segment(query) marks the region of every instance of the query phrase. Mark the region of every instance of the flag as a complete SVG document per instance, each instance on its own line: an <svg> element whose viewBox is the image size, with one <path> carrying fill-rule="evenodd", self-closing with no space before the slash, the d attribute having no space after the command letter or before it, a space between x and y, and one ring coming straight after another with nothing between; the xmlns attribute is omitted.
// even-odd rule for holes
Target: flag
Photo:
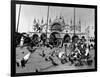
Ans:
<svg viewBox="0 0 100 77"><path fill-rule="evenodd" d="M72 26L72 18L70 21L70 25Z"/></svg>
<svg viewBox="0 0 100 77"><path fill-rule="evenodd" d="M36 19L34 19L33 23L36 24Z"/></svg>
<svg viewBox="0 0 100 77"><path fill-rule="evenodd" d="M43 18L42 17L41 24L43 24L44 20L43 22Z"/></svg>
<svg viewBox="0 0 100 77"><path fill-rule="evenodd" d="M79 25L81 25L81 21L79 19Z"/></svg>
<svg viewBox="0 0 100 77"><path fill-rule="evenodd" d="M39 19L37 19L38 23L39 25Z"/></svg>
<svg viewBox="0 0 100 77"><path fill-rule="evenodd" d="M88 35L89 32L89 27L90 29L89 25L85 30Z"/></svg>
<svg viewBox="0 0 100 77"><path fill-rule="evenodd" d="M49 25L51 22L51 17L49 20Z"/></svg>

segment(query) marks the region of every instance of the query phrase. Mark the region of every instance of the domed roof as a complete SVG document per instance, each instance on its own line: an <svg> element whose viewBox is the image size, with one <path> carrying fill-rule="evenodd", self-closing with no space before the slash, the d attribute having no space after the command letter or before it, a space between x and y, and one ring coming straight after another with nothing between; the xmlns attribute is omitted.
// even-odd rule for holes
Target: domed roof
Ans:
<svg viewBox="0 0 100 77"><path fill-rule="evenodd" d="M61 18L57 18L51 23L50 24L50 30L53 31L62 31L63 30L63 26L65 26L64 20L63 17L59 17Z"/></svg>

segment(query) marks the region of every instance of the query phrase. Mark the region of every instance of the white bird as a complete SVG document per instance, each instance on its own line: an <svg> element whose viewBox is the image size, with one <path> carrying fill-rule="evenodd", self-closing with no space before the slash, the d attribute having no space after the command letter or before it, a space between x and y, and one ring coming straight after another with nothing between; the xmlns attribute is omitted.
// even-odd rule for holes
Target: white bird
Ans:
<svg viewBox="0 0 100 77"><path fill-rule="evenodd" d="M16 59L16 64L17 62L20 67L21 65L21 59Z"/></svg>
<svg viewBox="0 0 100 77"><path fill-rule="evenodd" d="M30 52L24 56L23 58L26 62L29 58L31 53Z"/></svg>
<svg viewBox="0 0 100 77"><path fill-rule="evenodd" d="M23 58L17 59L16 58L16 63L20 64L18 65L21 66L22 65L21 62L23 59L25 60L23 61L27 62L31 54L30 52L23 57Z"/></svg>
<svg viewBox="0 0 100 77"><path fill-rule="evenodd" d="M65 54L65 52L59 52L59 56L57 56L61 59L63 54Z"/></svg>
<svg viewBox="0 0 100 77"><path fill-rule="evenodd" d="M86 50L85 56L87 56L89 52L89 49L87 47L86 49L85 52Z"/></svg>

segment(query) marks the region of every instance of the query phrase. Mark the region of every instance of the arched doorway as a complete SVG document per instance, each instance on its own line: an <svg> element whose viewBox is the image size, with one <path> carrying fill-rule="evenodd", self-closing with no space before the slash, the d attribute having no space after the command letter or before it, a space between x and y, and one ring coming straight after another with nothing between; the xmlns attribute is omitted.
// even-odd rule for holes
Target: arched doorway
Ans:
<svg viewBox="0 0 100 77"><path fill-rule="evenodd" d="M39 36L37 34L33 34L32 39L31 46L36 46L39 42Z"/></svg>
<svg viewBox="0 0 100 77"><path fill-rule="evenodd" d="M46 33L42 33L40 36L41 43L42 41L43 43L41 44L45 45L46 43L47 38L47 34Z"/></svg>
<svg viewBox="0 0 100 77"><path fill-rule="evenodd" d="M66 44L66 46L69 42L70 44L71 39L70 35L66 33L63 38L62 41L61 47L64 45L62 44Z"/></svg>
<svg viewBox="0 0 100 77"><path fill-rule="evenodd" d="M79 39L79 36L77 35L73 35L72 38L72 42L77 43Z"/></svg>
<svg viewBox="0 0 100 77"><path fill-rule="evenodd" d="M61 43L61 36L59 32L53 32L50 34L49 43L54 47L58 47Z"/></svg>
<svg viewBox="0 0 100 77"><path fill-rule="evenodd" d="M46 33L42 33L40 36L40 38L43 42L44 41L48 38L47 37Z"/></svg>
<svg viewBox="0 0 100 77"><path fill-rule="evenodd" d="M63 38L63 43L67 43L70 42L71 37L70 36L69 34L65 34Z"/></svg>

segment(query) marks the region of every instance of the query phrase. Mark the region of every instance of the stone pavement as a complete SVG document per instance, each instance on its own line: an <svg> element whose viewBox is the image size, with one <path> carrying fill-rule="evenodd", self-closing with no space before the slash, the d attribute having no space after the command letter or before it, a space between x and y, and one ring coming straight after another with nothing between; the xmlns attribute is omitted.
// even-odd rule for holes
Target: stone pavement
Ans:
<svg viewBox="0 0 100 77"><path fill-rule="evenodd" d="M44 60L46 59L39 55L42 53L43 50L48 57L48 54L52 53L54 50L57 50L57 48L52 49L52 50L48 48L44 47L41 48L37 48L35 52L34 52L30 55L29 59L24 68L20 67L17 67L16 65L16 73L34 72L39 71L41 72L46 71L44 72L49 71L57 71L66 70L70 70L85 69L94 68L94 65L90 67L89 66L77 67L73 66L75 65L70 65L70 62L63 64L61 64L59 59L56 57L54 57L54 61L59 64L58 66L54 66L51 61L46 61ZM22 57L29 52L26 48L21 48L23 49L17 48L16 49L16 57L19 58L20 57L21 58ZM93 52L95 51L91 51L92 56L94 53ZM61 49L63 52L64 49L65 48ZM24 55L23 53L24 51Z"/></svg>

